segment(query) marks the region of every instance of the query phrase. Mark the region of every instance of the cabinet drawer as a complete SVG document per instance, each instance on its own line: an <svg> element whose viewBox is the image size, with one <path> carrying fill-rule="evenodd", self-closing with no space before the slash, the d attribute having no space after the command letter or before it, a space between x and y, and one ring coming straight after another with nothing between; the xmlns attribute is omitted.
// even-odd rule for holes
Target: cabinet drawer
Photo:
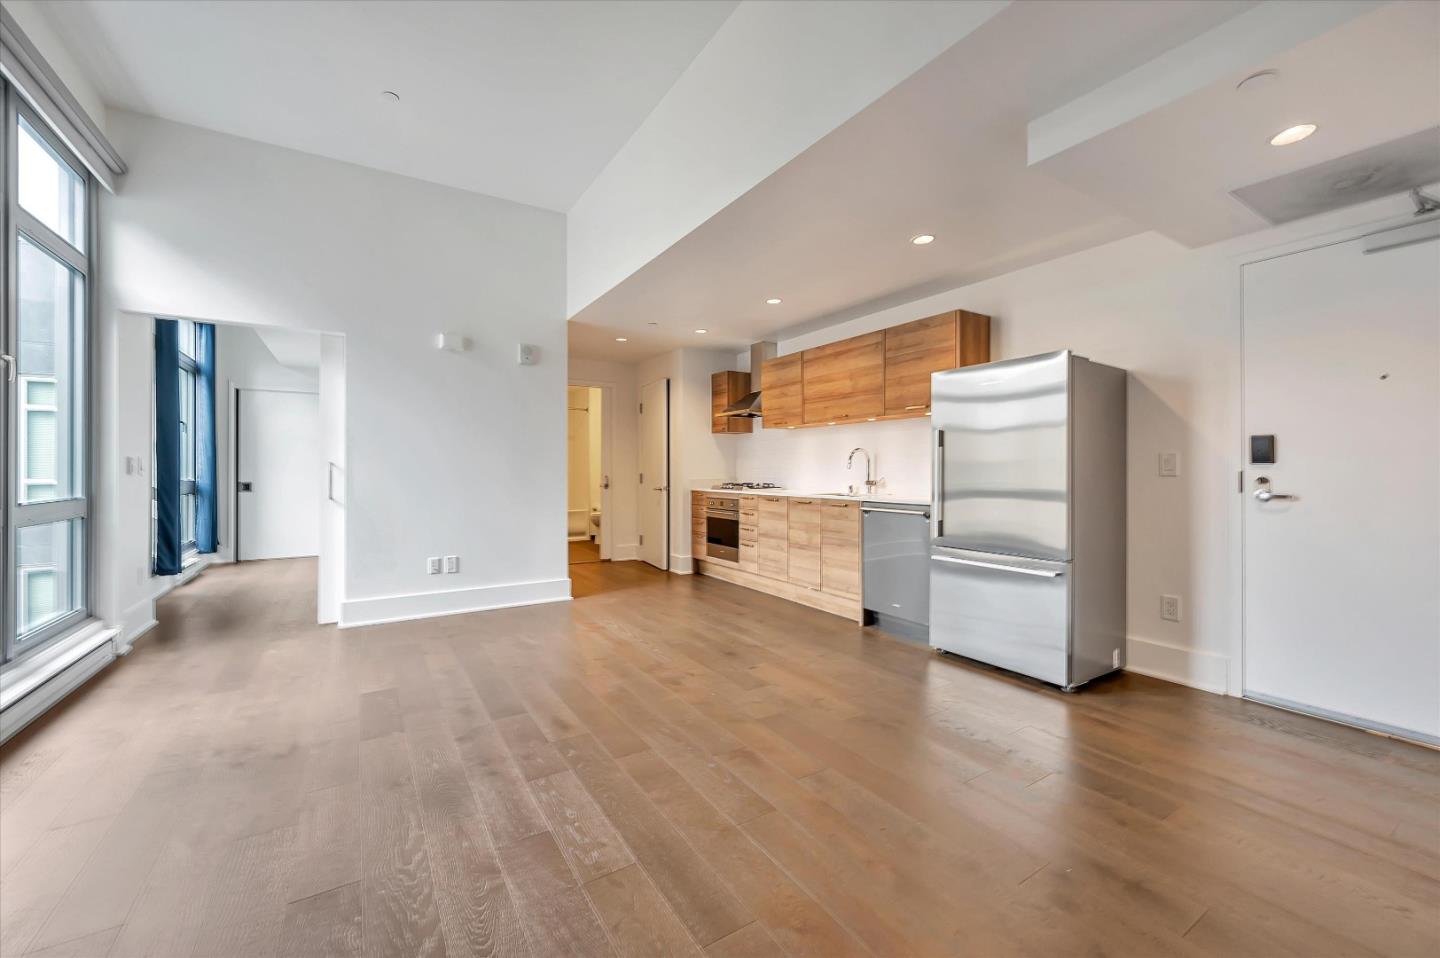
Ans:
<svg viewBox="0 0 1440 958"><path fill-rule="evenodd" d="M742 540L739 547L739 565L742 570L752 572L758 572L758 549L756 544L752 542L748 543Z"/></svg>

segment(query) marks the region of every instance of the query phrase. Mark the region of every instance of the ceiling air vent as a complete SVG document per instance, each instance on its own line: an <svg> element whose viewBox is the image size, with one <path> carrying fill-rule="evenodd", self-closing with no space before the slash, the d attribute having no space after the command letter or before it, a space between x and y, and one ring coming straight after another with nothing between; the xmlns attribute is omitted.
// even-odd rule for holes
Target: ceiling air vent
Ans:
<svg viewBox="0 0 1440 958"><path fill-rule="evenodd" d="M1440 127L1434 127L1354 153L1232 191L1234 197L1272 224L1280 224L1409 190L1416 187L1440 181Z"/></svg>

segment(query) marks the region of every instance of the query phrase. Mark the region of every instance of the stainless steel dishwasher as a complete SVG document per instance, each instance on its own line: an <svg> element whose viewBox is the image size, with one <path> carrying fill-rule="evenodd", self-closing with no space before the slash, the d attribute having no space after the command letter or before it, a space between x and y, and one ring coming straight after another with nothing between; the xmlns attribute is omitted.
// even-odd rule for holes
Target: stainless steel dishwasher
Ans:
<svg viewBox="0 0 1440 958"><path fill-rule="evenodd" d="M866 501L862 503L863 529L863 602L866 622L907 640L928 644L929 626L929 507L924 505Z"/></svg>

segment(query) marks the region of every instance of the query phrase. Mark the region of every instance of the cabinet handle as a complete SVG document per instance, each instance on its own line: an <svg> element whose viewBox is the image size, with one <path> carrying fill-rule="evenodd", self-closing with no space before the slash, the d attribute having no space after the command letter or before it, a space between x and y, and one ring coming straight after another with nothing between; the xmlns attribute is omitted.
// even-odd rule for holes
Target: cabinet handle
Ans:
<svg viewBox="0 0 1440 958"><path fill-rule="evenodd" d="M906 411L925 409L929 408L928 404L917 404L915 405L909 405L905 407Z"/></svg>
<svg viewBox="0 0 1440 958"><path fill-rule="evenodd" d="M797 504L813 504L813 500L803 499L796 499L792 500Z"/></svg>

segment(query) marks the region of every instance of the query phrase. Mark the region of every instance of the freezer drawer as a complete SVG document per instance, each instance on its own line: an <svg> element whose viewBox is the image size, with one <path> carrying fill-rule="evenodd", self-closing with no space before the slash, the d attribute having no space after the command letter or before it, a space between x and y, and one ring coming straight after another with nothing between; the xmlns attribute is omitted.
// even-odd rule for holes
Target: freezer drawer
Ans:
<svg viewBox="0 0 1440 958"><path fill-rule="evenodd" d="M929 510L921 507L903 508L881 503L862 504L863 525L863 608L881 618L877 624L885 628L891 618L918 626L907 633L922 636L929 615Z"/></svg>
<svg viewBox="0 0 1440 958"><path fill-rule="evenodd" d="M1063 686L1069 683L1068 666L1071 589L1070 562L1019 559L1009 556L954 550L934 550L930 557L930 646Z"/></svg>

